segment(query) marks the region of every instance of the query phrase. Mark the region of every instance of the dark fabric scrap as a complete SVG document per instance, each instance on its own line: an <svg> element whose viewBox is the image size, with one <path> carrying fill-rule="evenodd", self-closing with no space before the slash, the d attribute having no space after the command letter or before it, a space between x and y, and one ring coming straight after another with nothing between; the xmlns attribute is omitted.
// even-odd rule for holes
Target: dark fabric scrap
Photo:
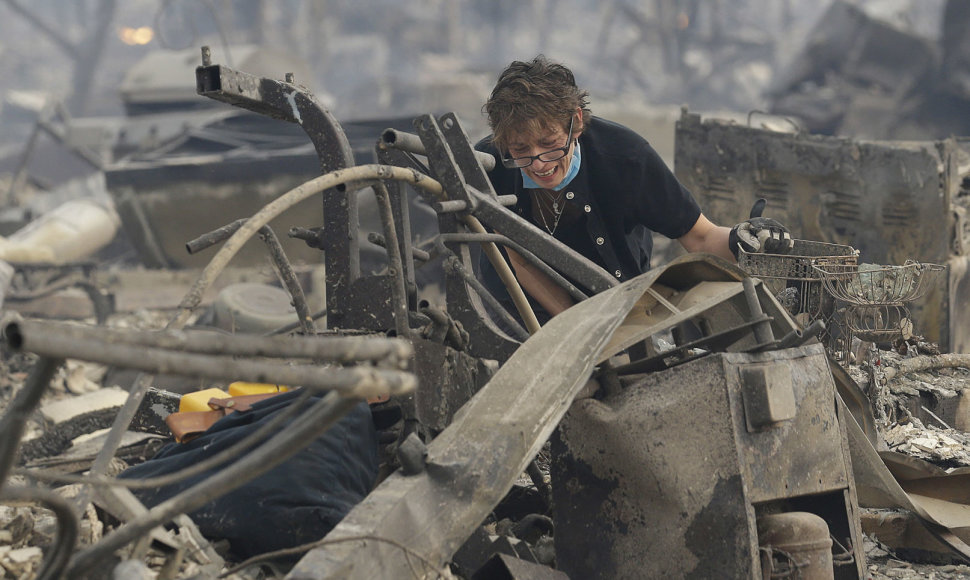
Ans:
<svg viewBox="0 0 970 580"><path fill-rule="evenodd" d="M220 497L189 514L208 539L228 539L232 556L240 559L321 539L358 503L370 492L376 480L378 470L377 437L368 404L362 402L332 427L291 458L263 475ZM231 414L221 419L203 434L188 443L165 445L155 457L124 472L121 477L142 479L166 475L189 467L233 445L255 431L293 401L299 391L292 391L254 404L250 411ZM149 507L159 504L205 479L216 470L211 470L181 482L155 490L135 490L135 494ZM317 400L312 397L306 406Z"/></svg>

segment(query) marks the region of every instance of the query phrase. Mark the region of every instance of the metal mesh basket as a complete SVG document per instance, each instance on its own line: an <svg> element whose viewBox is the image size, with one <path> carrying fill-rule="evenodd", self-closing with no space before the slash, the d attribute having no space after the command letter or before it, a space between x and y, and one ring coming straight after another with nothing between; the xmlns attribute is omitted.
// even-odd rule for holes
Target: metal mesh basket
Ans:
<svg viewBox="0 0 970 580"><path fill-rule="evenodd" d="M835 297L848 303L862 306L901 305L912 301L922 296L935 280L937 276L946 267L935 264L925 264L911 261L899 266L882 266L866 264L858 265L830 264L818 264L814 266L827 290Z"/></svg>
<svg viewBox="0 0 970 580"><path fill-rule="evenodd" d="M842 318L844 308L838 308L835 298L823 288L820 272L814 268L818 264L830 264L849 267L857 264L859 252L851 246L795 239L790 254L767 254L739 251L739 267L751 275L760 278L768 289L802 327L806 327L816 320L822 320L826 325L826 330L820 339L835 359L847 365L852 342L852 333Z"/></svg>
<svg viewBox="0 0 970 580"><path fill-rule="evenodd" d="M897 338L909 339L913 334L913 325L908 308L903 305L888 304L884 305L850 305L846 307L844 318L846 326L852 331L853 335L864 341L875 342L888 342Z"/></svg>
<svg viewBox="0 0 970 580"><path fill-rule="evenodd" d="M795 239L790 254L774 254L750 253L740 250L738 263L740 268L751 275L760 278L786 309L804 325L822 317L832 302L822 290L821 273L815 267L818 263L849 267L857 265L858 251L851 246Z"/></svg>

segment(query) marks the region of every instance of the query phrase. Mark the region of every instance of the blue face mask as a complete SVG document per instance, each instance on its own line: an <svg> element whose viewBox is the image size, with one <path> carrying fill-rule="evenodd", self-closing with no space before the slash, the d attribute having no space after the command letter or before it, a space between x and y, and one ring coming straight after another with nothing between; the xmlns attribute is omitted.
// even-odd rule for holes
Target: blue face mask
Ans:
<svg viewBox="0 0 970 580"><path fill-rule="evenodd" d="M581 153L579 143L577 139L567 173L559 185L555 186L553 190L558 191L566 187L575 177L579 172L581 161ZM541 187L528 177L524 169L520 169L523 180L523 188L536 189Z"/></svg>

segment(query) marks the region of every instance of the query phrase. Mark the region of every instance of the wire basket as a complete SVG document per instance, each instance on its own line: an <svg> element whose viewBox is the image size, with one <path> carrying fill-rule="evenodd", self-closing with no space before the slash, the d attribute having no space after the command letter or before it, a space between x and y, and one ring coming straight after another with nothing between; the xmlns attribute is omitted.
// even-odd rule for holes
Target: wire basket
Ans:
<svg viewBox="0 0 970 580"><path fill-rule="evenodd" d="M858 260L858 251L851 246L795 239L790 254L749 253L740 249L738 263L740 268L751 275L760 278L785 308L805 326L821 316L826 323L832 301L822 291L821 273L815 269L815 264L829 264L848 267L855 266Z"/></svg>
<svg viewBox="0 0 970 580"><path fill-rule="evenodd" d="M908 260L903 266L883 266L867 264L857 265L822 263L814 265L827 291L837 298L848 303L862 306L901 305L921 297L935 281L937 276L946 267L936 264L925 264Z"/></svg>
<svg viewBox="0 0 970 580"><path fill-rule="evenodd" d="M853 335L842 319L843 308L839 308L834 297L823 288L820 272L814 268L816 264L830 264L849 267L857 265L859 252L851 246L795 239L790 254L774 254L750 253L740 250L738 264L741 269L762 280L765 286L803 329L818 319L825 323L827 329L819 338L833 357L844 364L848 364Z"/></svg>
<svg viewBox="0 0 970 580"><path fill-rule="evenodd" d="M906 306L897 304L886 304L882 305L850 305L846 307L844 316L845 324L859 340L871 342L888 342L898 338L908 339L913 336L913 325L909 310Z"/></svg>

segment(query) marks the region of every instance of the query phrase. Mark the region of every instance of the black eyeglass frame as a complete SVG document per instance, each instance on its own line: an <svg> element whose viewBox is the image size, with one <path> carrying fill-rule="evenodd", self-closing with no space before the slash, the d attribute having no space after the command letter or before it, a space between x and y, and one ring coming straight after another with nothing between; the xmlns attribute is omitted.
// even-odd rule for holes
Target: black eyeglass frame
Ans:
<svg viewBox="0 0 970 580"><path fill-rule="evenodd" d="M514 158L504 157L502 159L503 167L511 169L530 167L537 159L543 162L552 162L563 158L569 153L569 149L573 142L572 133L576 114L572 115L565 145L561 147L543 152L534 156L526 156Z"/></svg>

